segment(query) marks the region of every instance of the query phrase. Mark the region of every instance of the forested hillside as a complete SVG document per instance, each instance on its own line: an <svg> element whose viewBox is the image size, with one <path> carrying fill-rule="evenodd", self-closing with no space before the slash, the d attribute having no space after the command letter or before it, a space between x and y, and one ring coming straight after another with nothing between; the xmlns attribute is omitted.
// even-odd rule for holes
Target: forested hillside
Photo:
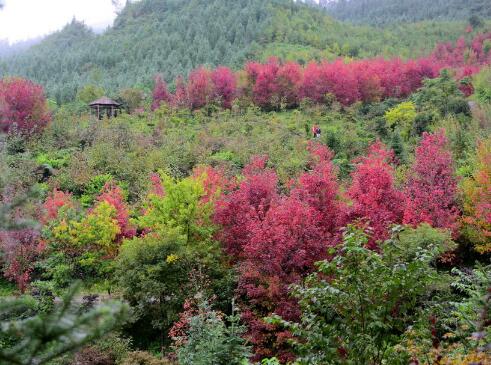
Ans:
<svg viewBox="0 0 491 365"><path fill-rule="evenodd" d="M474 16L476 17L487 18L491 17L491 8L488 0L337 0L328 2L321 2L331 15L339 19L357 23L363 23L377 25L383 25L404 22L413 22L425 20L466 20Z"/></svg>
<svg viewBox="0 0 491 365"><path fill-rule="evenodd" d="M491 25L479 21L428 21L379 27L339 22L314 5L284 0L144 0L126 5L111 28L99 36L76 20L28 51L3 59L0 83L0 365L491 365ZM104 103L88 106L96 98Z"/></svg>
<svg viewBox="0 0 491 365"><path fill-rule="evenodd" d="M219 0L145 0L135 3L128 3L116 20L113 28L98 36L82 24L75 21L28 51L0 61L0 75L18 75L30 78L40 83L46 88L49 97L61 102L73 100L80 89L87 84L97 84L109 92L133 86L149 89L155 75L160 73L169 84L179 75L187 76L189 71L203 64L211 66L224 65L238 68L247 60L256 59L265 60L270 56L306 63L310 60L333 59L337 57L401 56L412 57L430 52L438 41L455 41L464 31L466 23L431 23L411 24L381 31L375 28L350 26L334 20L317 8L286 0L235 0L231 1Z"/></svg>
<svg viewBox="0 0 491 365"><path fill-rule="evenodd" d="M140 85L148 85L156 73L160 72L169 80L180 74L184 74L199 64L225 64L233 66L241 65L248 55L271 16L267 2L255 0L234 0L232 7L229 1L221 0L206 1L202 0L183 1L177 0L145 0L133 4L129 3L116 20L113 28L99 37L82 24L73 22L57 33L50 36L41 44L33 48L28 52L8 60L4 64L1 73L21 74L42 83L56 100L68 100L73 99L79 86L92 82L97 82L109 89L125 86Z"/></svg>

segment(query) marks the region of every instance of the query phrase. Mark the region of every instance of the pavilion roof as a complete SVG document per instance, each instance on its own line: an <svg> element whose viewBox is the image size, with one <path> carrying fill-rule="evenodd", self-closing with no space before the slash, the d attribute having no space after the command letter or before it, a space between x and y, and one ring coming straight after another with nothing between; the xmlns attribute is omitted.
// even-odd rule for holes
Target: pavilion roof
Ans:
<svg viewBox="0 0 491 365"><path fill-rule="evenodd" d="M104 96L94 101L89 104L91 106L98 106L96 105L103 106L113 106L117 107L121 106L121 104L109 98Z"/></svg>

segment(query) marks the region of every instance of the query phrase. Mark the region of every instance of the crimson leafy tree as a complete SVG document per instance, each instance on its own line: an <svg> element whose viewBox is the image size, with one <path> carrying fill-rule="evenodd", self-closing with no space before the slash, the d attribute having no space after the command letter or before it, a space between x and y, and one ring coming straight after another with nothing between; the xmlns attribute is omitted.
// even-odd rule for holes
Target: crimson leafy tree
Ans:
<svg viewBox="0 0 491 365"><path fill-rule="evenodd" d="M49 122L51 118L47 108L47 104L43 88L31 81L19 78L7 78L0 81L0 130L4 132L18 132L29 135L41 131Z"/></svg>
<svg viewBox="0 0 491 365"><path fill-rule="evenodd" d="M394 156L393 152L388 150L381 142L376 142L369 149L368 156L360 158L352 175L352 183L348 193L353 202L351 214L353 219L367 220L371 229L370 235L369 246L375 248L378 241L384 241L390 237L389 229L390 225L402 222L404 201L404 195L394 187L394 170L390 163L393 161Z"/></svg>
<svg viewBox="0 0 491 365"><path fill-rule="evenodd" d="M416 225L423 223L427 223L437 228L443 228L451 230L453 234L457 234L459 213L457 202L457 180L454 174L453 159L444 130L440 130L432 134L424 133L421 141L416 150L415 160L409 174L405 191L406 197L406 202L403 220L405 224Z"/></svg>
<svg viewBox="0 0 491 365"><path fill-rule="evenodd" d="M44 245L40 239L40 235L38 231L32 228L26 228L9 231L0 231L0 240L4 263L4 276L15 283L20 291L24 293L30 280L35 263L40 254L44 249Z"/></svg>
<svg viewBox="0 0 491 365"><path fill-rule="evenodd" d="M212 72L211 77L213 83L214 97L216 101L220 102L222 107L227 109L231 108L234 99L236 95L236 81L235 76L229 68L221 66L223 67L219 67Z"/></svg>
<svg viewBox="0 0 491 365"><path fill-rule="evenodd" d="M218 201L216 207L215 220L223 227L219 237L237 265L240 274L238 292L243 299L244 306L243 317L248 324L248 337L253 344L257 359L277 354L284 361L293 359L288 347L289 332L279 330L263 321L264 317L275 313L291 320L298 320L300 314L296 301L289 296L289 286L302 280L302 278L313 270L315 261L327 257L328 247L336 244L339 239L339 229L345 223L345 206L339 199L339 189L334 168L331 162L332 154L325 146L313 144L309 146L312 157L309 171L303 174L293 183L290 194L281 196L277 190L277 177L273 170L265 168L265 158L257 158L244 169L244 179L235 190Z"/></svg>
<svg viewBox="0 0 491 365"><path fill-rule="evenodd" d="M189 107L192 109L198 109L203 107L209 103L213 100L213 87L211 79L211 72L205 68L201 67L191 72L188 79L188 83L187 87L189 102Z"/></svg>
<svg viewBox="0 0 491 365"><path fill-rule="evenodd" d="M273 201L278 198L277 187L278 179L276 174L273 170L266 168L267 157L255 157L244 169L244 178L237 188L217 201L215 209L214 218L215 222L220 225L222 229L218 237L233 260L237 260L243 256L243 251L244 247L250 240L253 228L263 220Z"/></svg>
<svg viewBox="0 0 491 365"><path fill-rule="evenodd" d="M152 95L152 110L155 110L159 108L161 104L166 103L170 103L171 99L171 95L168 90L165 82L160 75L155 78L155 83Z"/></svg>

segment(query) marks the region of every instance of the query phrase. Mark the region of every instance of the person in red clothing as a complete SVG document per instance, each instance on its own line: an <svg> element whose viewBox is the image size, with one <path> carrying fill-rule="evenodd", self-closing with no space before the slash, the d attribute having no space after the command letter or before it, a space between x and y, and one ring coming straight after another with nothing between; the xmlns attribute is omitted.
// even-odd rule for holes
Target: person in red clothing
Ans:
<svg viewBox="0 0 491 365"><path fill-rule="evenodd" d="M321 134L321 130L319 126L317 125L313 125L312 129L313 137L316 138L320 138Z"/></svg>

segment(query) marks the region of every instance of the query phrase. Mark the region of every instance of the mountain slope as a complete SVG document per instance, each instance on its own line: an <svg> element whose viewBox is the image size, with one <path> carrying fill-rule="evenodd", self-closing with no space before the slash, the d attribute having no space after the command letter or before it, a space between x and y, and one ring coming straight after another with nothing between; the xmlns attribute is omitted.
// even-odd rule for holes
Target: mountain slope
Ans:
<svg viewBox="0 0 491 365"><path fill-rule="evenodd" d="M339 19L353 22L380 25L391 24L399 22L413 22L425 20L466 20L473 16L479 16L485 18L491 18L491 8L489 0L337 0L339 1L325 2L323 4L328 10L330 14Z"/></svg>
<svg viewBox="0 0 491 365"><path fill-rule="evenodd" d="M96 35L81 23L73 22L60 31L46 38L46 40L23 54L10 58L3 67L3 74L19 74L35 80L45 85L51 96L55 96L60 101L72 99L80 85L91 82L100 84L107 89L148 83L156 72L162 72L167 81L201 64L215 65L222 63L233 66L242 64L248 53L270 17L271 11L267 11L268 3L261 0L233 0L233 7L228 0L144 0L137 3L129 3L115 21L115 26L102 35Z"/></svg>
<svg viewBox="0 0 491 365"><path fill-rule="evenodd" d="M73 100L81 87L88 84L96 84L103 87L108 94L117 93L119 89L127 87L150 88L155 74L160 73L171 84L178 75L187 75L189 71L203 64L211 66L224 65L237 69L250 59L265 59L271 55L304 63L313 60L341 57L399 56L410 57L429 52L438 41L455 41L464 31L466 23L448 22L431 22L405 25L383 30L366 26L355 26L334 20L321 9L289 0L143 0L135 3L129 2L115 21L114 26L99 36L82 24L75 21L27 51L0 60L0 76L19 75L41 83L46 89L50 97L62 102Z"/></svg>

